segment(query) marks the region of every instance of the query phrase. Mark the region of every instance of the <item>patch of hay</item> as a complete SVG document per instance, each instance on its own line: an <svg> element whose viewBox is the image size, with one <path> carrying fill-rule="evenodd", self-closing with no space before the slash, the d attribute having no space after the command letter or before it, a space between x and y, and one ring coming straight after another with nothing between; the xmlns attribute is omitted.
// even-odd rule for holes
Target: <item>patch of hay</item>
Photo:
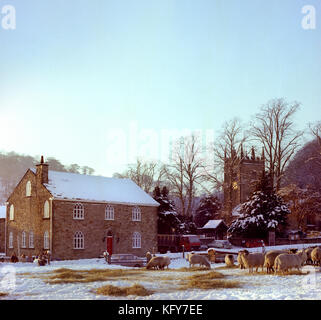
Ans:
<svg viewBox="0 0 321 320"><path fill-rule="evenodd" d="M0 292L0 298L8 296L9 294L5 292Z"/></svg>
<svg viewBox="0 0 321 320"><path fill-rule="evenodd" d="M212 289L235 288L237 288L241 287L241 282L237 281L219 279L205 280L197 279L199 280L191 280L187 282L187 284L182 286L181 288L182 290L191 289L201 289L205 290Z"/></svg>
<svg viewBox="0 0 321 320"><path fill-rule="evenodd" d="M224 278L224 275L216 271L210 271L212 272L197 274L193 275L187 278L187 279L192 280L205 280L220 279Z"/></svg>
<svg viewBox="0 0 321 320"><path fill-rule="evenodd" d="M225 265L223 266L217 267L214 269L221 270L236 269L240 268L238 266L238 265L229 266Z"/></svg>
<svg viewBox="0 0 321 320"><path fill-rule="evenodd" d="M122 278L135 275L136 276L142 273L136 270L112 269L102 269L80 270L75 270L62 268L52 271L53 275L47 277L47 283L52 284L80 283L86 283L100 281L106 281L115 278Z"/></svg>
<svg viewBox="0 0 321 320"><path fill-rule="evenodd" d="M111 285L107 285L99 288L95 291L96 293L101 295L116 296L127 296L131 295L142 296L147 296L153 294L153 291L147 289L141 285L137 284L132 285L134 286L128 287L119 287Z"/></svg>

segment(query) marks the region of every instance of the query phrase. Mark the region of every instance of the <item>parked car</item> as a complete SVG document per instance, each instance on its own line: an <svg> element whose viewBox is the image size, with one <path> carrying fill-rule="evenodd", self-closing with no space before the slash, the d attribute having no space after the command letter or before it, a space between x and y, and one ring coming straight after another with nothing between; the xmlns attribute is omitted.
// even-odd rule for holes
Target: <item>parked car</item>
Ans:
<svg viewBox="0 0 321 320"><path fill-rule="evenodd" d="M213 247L216 248L223 248L230 249L232 248L232 244L227 240L215 240L209 244L208 245L209 248Z"/></svg>
<svg viewBox="0 0 321 320"><path fill-rule="evenodd" d="M112 254L110 260L110 264L132 267L142 267L146 266L147 261L146 258L138 257L132 254Z"/></svg>

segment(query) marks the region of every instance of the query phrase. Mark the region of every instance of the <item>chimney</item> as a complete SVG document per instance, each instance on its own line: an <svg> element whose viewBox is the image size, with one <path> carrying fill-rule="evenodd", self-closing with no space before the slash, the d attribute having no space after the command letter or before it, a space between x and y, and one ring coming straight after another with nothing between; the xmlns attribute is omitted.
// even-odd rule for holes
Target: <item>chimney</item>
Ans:
<svg viewBox="0 0 321 320"><path fill-rule="evenodd" d="M44 159L42 155L41 158L41 160L39 164L36 165L37 169L36 168L36 173L37 181L42 184L44 183L48 183L48 164L44 163Z"/></svg>

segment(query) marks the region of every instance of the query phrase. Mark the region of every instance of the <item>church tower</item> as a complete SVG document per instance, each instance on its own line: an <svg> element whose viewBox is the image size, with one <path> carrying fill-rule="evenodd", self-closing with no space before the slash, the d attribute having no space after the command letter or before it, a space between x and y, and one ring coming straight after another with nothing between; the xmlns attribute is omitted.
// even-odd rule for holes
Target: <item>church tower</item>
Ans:
<svg viewBox="0 0 321 320"><path fill-rule="evenodd" d="M251 148L250 156L248 156L247 152L243 150L243 146L241 144L239 156L234 150L228 158L225 153L224 167L224 210L228 222L233 221L232 211L236 206L246 201L253 191L253 184L259 177L261 173L265 168L265 163L264 148L262 148L262 153L261 157L256 157L254 147Z"/></svg>

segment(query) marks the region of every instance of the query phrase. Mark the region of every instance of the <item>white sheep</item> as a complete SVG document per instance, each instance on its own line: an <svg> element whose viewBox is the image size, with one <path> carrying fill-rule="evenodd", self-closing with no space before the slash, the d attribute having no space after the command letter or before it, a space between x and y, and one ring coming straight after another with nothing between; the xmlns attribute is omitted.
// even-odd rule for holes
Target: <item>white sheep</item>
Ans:
<svg viewBox="0 0 321 320"><path fill-rule="evenodd" d="M234 256L231 254L226 254L225 257L225 263L227 267L233 267L234 265Z"/></svg>
<svg viewBox="0 0 321 320"><path fill-rule="evenodd" d="M159 257L154 257L147 263L146 268L147 269L161 269L161 270L165 268L166 266L168 270L168 266L170 263L171 262L169 257L165 256L157 256Z"/></svg>
<svg viewBox="0 0 321 320"><path fill-rule="evenodd" d="M246 250L244 250L241 254L241 256L242 262L245 267L249 269L249 273L253 273L253 268L256 268L256 272L257 272L259 267L261 267L263 272L264 260L265 253L250 253Z"/></svg>
<svg viewBox="0 0 321 320"><path fill-rule="evenodd" d="M286 253L286 251L282 250L273 250L269 251L265 254L264 267L268 268L267 269L267 273L270 273L270 271L274 272L274 268L273 270L275 260L277 256L283 253Z"/></svg>
<svg viewBox="0 0 321 320"><path fill-rule="evenodd" d="M319 247L317 247L313 249L311 253L311 259L313 264L316 265L320 265L321 267L321 248Z"/></svg>
<svg viewBox="0 0 321 320"><path fill-rule="evenodd" d="M151 260L153 256L152 255L150 252L147 252L146 255L147 263Z"/></svg>
<svg viewBox="0 0 321 320"><path fill-rule="evenodd" d="M207 256L202 255L194 254L189 256L189 263L190 267L195 265L197 264L201 266L205 266L206 268L211 269L210 263L209 262L206 257Z"/></svg>
<svg viewBox="0 0 321 320"><path fill-rule="evenodd" d="M310 248L306 248L305 251L307 255L307 259L306 263L308 264L312 264L311 254L313 250L315 247L308 247Z"/></svg>
<svg viewBox="0 0 321 320"><path fill-rule="evenodd" d="M244 269L245 269L242 259L242 258L241 256L243 251L239 251L238 253L237 260L239 268Z"/></svg>
<svg viewBox="0 0 321 320"><path fill-rule="evenodd" d="M285 253L281 254L276 257L274 265L275 273L278 271L287 272L289 269L296 268L300 271L303 263L304 259L306 259L306 253L305 255L302 251L294 254L289 253Z"/></svg>
<svg viewBox="0 0 321 320"><path fill-rule="evenodd" d="M298 252L296 253L301 255L302 265L301 263L302 267L306 262L308 257L306 252L303 248L302 250L296 251Z"/></svg>

